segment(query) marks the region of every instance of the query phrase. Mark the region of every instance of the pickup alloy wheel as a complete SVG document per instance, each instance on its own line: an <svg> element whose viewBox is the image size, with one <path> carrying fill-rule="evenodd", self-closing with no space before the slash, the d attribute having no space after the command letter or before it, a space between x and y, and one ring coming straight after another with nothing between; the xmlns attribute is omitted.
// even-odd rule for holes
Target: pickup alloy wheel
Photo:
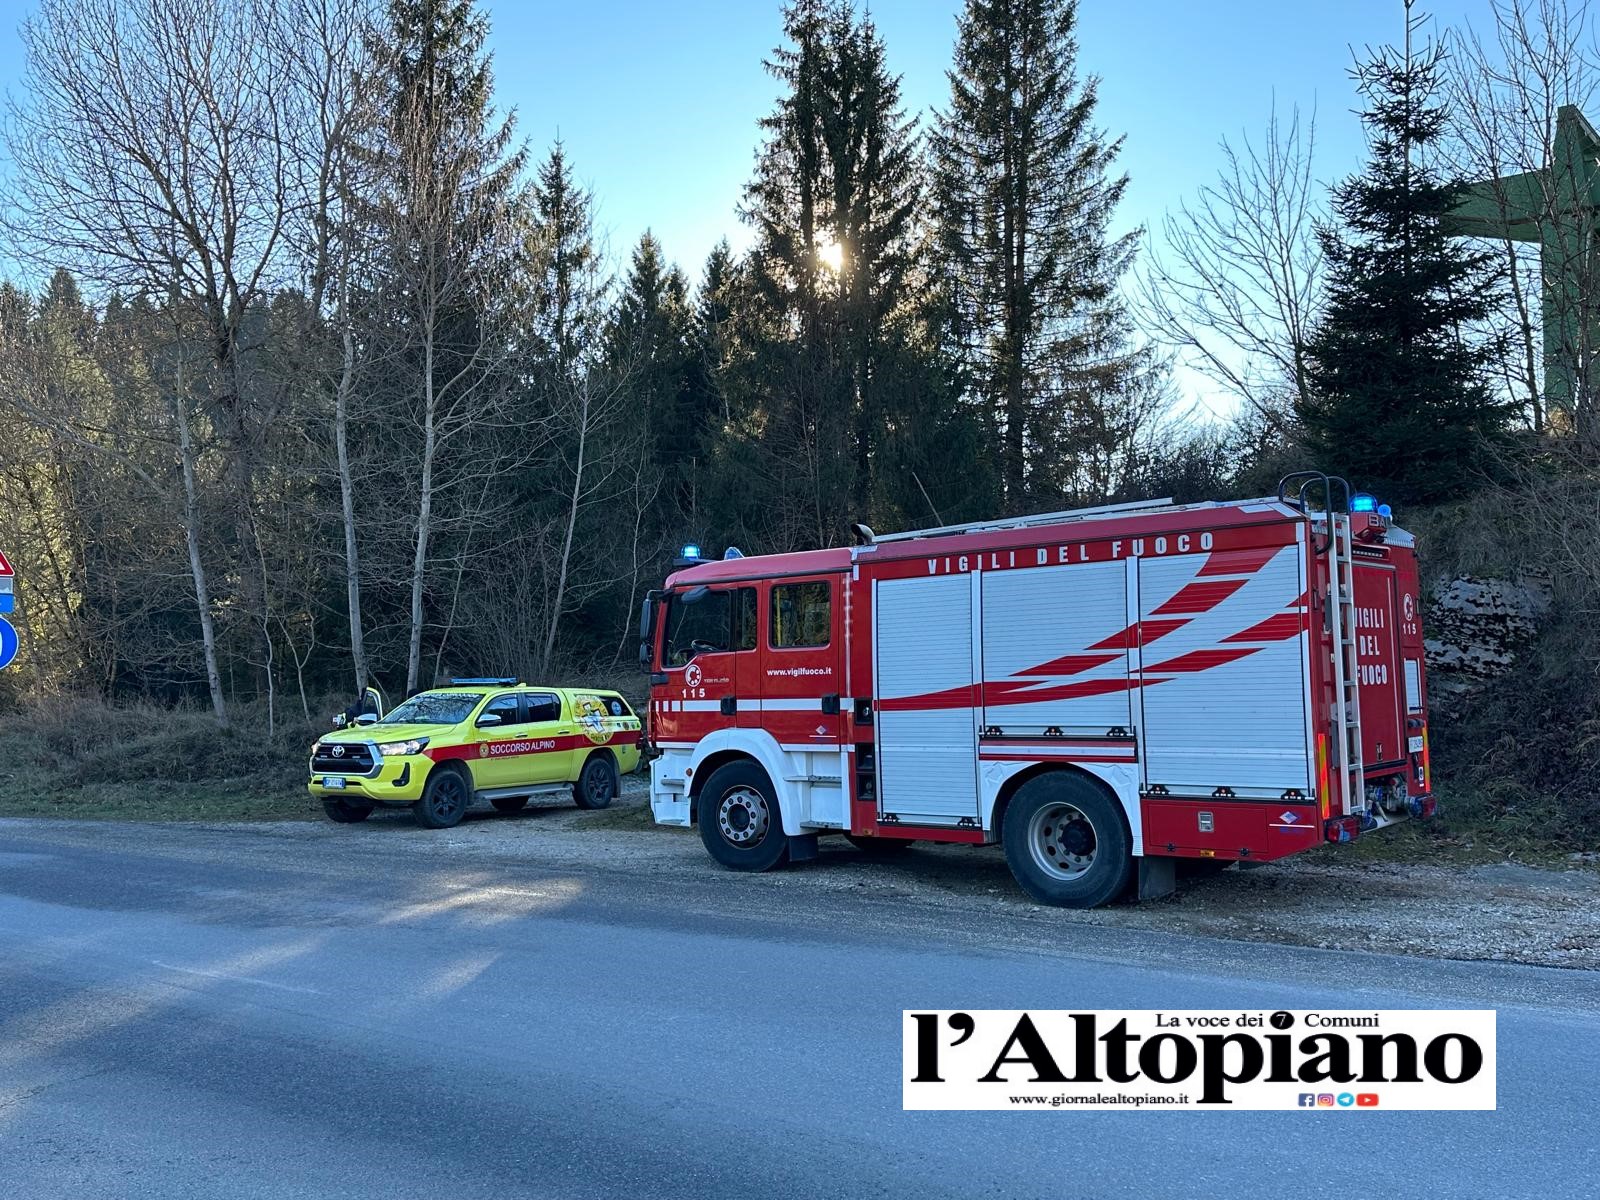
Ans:
<svg viewBox="0 0 1600 1200"><path fill-rule="evenodd" d="M418 824L431 829L440 829L452 827L460 822L471 802L472 790L460 773L453 769L435 769L429 777L422 796L413 806L413 812Z"/></svg>
<svg viewBox="0 0 1600 1200"><path fill-rule="evenodd" d="M337 823L356 823L364 820L373 812L373 806L368 804L358 804L335 798L325 798L322 803L324 811L328 818Z"/></svg>
<svg viewBox="0 0 1600 1200"><path fill-rule="evenodd" d="M593 753L587 760L573 790L575 802L580 809L606 809L617 795L618 787L614 763L606 753Z"/></svg>

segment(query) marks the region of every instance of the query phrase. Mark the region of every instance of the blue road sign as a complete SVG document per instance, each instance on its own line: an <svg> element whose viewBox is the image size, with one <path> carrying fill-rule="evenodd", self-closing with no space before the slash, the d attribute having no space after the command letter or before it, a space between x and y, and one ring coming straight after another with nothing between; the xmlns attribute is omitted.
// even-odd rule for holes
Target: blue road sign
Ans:
<svg viewBox="0 0 1600 1200"><path fill-rule="evenodd" d="M0 618L0 670L8 667L14 660L18 651L18 636L12 625L3 618Z"/></svg>

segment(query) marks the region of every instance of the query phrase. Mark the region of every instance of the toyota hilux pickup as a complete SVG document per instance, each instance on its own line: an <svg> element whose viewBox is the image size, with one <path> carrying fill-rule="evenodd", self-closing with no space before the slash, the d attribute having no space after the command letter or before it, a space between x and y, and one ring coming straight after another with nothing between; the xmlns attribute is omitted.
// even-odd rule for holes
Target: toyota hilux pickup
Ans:
<svg viewBox="0 0 1600 1200"><path fill-rule="evenodd" d="M322 736L310 749L308 789L330 819L343 824L365 820L377 807L410 807L419 825L438 830L456 825L476 802L486 802L502 813L517 813L534 797L569 791L580 809L606 808L619 793L621 776L634 770L640 761L641 722L620 693L595 689L534 686L509 679L472 679L418 693L378 719L367 718Z"/></svg>

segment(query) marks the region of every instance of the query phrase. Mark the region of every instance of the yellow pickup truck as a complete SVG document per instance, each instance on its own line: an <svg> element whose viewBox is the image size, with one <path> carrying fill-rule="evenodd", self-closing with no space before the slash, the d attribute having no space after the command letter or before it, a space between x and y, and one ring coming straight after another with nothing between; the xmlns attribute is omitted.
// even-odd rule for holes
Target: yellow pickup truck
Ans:
<svg viewBox="0 0 1600 1200"><path fill-rule="evenodd" d="M641 754L641 723L624 698L614 691L534 686L511 679L471 679L416 694L382 717L360 716L353 725L322 736L311 748L308 788L334 822L364 821L376 807L411 807L420 826L437 829L455 826L476 801L488 801L501 813L519 812L532 797L570 789L579 808L598 809L610 804L620 789L620 776L637 768Z"/></svg>

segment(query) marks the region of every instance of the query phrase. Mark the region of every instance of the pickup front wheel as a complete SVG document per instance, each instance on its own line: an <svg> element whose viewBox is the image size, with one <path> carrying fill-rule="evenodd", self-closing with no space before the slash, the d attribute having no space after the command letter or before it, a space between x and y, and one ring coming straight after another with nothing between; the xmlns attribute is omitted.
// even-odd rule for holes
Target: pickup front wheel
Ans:
<svg viewBox="0 0 1600 1200"><path fill-rule="evenodd" d="M429 776L422 795L412 806L416 822L425 828L440 829L453 827L461 821L471 803L472 789L461 773L451 768L437 769Z"/></svg>
<svg viewBox="0 0 1600 1200"><path fill-rule="evenodd" d="M373 805L355 804L339 799L327 798L321 803L328 818L337 823L356 823L364 820L373 812Z"/></svg>

